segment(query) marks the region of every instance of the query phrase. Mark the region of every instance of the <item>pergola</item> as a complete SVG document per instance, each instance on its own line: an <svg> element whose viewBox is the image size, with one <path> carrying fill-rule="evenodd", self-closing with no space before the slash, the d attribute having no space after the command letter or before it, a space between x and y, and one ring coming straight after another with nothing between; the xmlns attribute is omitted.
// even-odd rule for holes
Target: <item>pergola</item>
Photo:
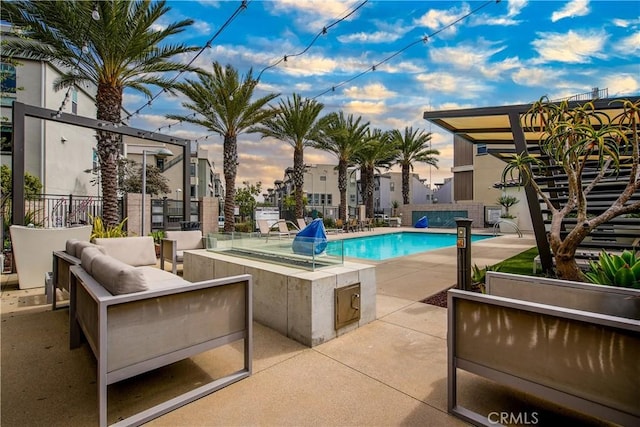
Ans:
<svg viewBox="0 0 640 427"><path fill-rule="evenodd" d="M525 128L523 124L528 122L528 115L533 104L515 105L425 112L423 118L449 131L473 144L486 144L489 153L505 160L514 153L522 153L537 152L532 148L537 147L541 133L536 129ZM543 217L538 197L531 183L525 183L524 187L543 271L551 271L553 264L550 248L547 238ZM620 102L623 98L593 99L594 106L597 110L606 114L610 117L615 117L622 111ZM585 101L573 101L568 104L572 108L585 103ZM640 97L628 97L624 99L636 102Z"/></svg>
<svg viewBox="0 0 640 427"><path fill-rule="evenodd" d="M26 118L29 117L76 126L97 131L108 131L114 133L182 147L183 163L183 188L190 188L190 140L144 130L115 124L90 118L29 105L14 101L13 106L12 179L13 184L12 205L12 213L13 223L17 225L24 225L25 207L24 175L25 171L25 134ZM189 197L185 195L183 199L183 212L188 213L190 204Z"/></svg>

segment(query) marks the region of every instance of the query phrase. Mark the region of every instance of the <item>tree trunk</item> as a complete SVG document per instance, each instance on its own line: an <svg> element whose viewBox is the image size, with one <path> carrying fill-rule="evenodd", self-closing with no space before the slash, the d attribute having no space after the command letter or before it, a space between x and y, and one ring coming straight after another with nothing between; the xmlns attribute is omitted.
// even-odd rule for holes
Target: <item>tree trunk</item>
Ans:
<svg viewBox="0 0 640 427"><path fill-rule="evenodd" d="M409 195L409 180L410 166L407 164L402 163L402 186L403 204L405 205L410 204Z"/></svg>
<svg viewBox="0 0 640 427"><path fill-rule="evenodd" d="M295 205L295 212L296 218L304 218L303 190L304 182L304 170L303 149L301 145L294 148L294 166L293 177Z"/></svg>
<svg viewBox="0 0 640 427"><path fill-rule="evenodd" d="M120 135L109 132L102 131L98 131L97 153L99 158L102 190L103 206L102 219L106 226L113 226L119 223L118 200L117 196L118 192L118 180L117 161L120 150L122 138ZM114 87L101 83L98 86L96 98L97 114L97 119L119 124L121 119L122 95L122 89L118 87Z"/></svg>
<svg viewBox="0 0 640 427"><path fill-rule="evenodd" d="M235 205L235 182L237 174L237 161L238 157L237 152L237 137L234 135L226 134L224 138L223 149L223 168L225 179L225 196L224 213L225 217L224 230L226 232L233 232L235 229L235 219L234 215ZM186 158L184 161L188 161Z"/></svg>
<svg viewBox="0 0 640 427"><path fill-rule="evenodd" d="M346 192L348 179L347 175L348 171L346 162L340 159L338 167L338 187L340 194L340 199L339 218L346 222L347 220L347 210L348 204Z"/></svg>

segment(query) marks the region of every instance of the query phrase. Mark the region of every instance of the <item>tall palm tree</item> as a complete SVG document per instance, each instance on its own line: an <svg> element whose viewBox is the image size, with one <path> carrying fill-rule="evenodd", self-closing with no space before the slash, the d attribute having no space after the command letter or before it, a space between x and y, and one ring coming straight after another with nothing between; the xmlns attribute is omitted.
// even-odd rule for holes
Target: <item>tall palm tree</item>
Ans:
<svg viewBox="0 0 640 427"><path fill-rule="evenodd" d="M340 194L339 218L346 222L347 218L347 197L346 197L348 177L347 178L348 169L354 162L355 155L366 141L367 133L369 129L369 122L361 124L362 117L355 118L350 114L346 119L342 111L338 113L331 113L321 119L319 123L320 130L317 141L312 144L313 147L334 154L338 160L338 187Z"/></svg>
<svg viewBox="0 0 640 427"><path fill-rule="evenodd" d="M297 218L302 218L304 214L304 201L303 192L305 167L304 162L304 148L310 145L312 140L316 138L317 128L318 123L317 119L323 108L323 104L311 99L302 99L299 95L294 93L291 98L280 100L278 107L273 107L274 116L251 128L249 132L262 133L262 138L271 137L288 143L294 148L293 171L292 178L294 186L295 212Z"/></svg>
<svg viewBox="0 0 640 427"><path fill-rule="evenodd" d="M405 127L404 131L404 135L398 130L391 130L391 139L393 144L399 149L400 155L396 162L402 169L402 188L403 204L410 204L409 193L409 184L410 172L413 171L415 163L424 163L438 168L438 160L435 156L440 155L439 151L430 148L430 142L432 137L432 133L426 133L422 130L418 129L414 131L412 127Z"/></svg>
<svg viewBox="0 0 640 427"><path fill-rule="evenodd" d="M167 44L168 37L182 32L194 22L188 19L166 25L164 16L170 9L163 0L153 4L149 1L112 0L108 1L23 1L3 2L0 18L22 29L25 37L7 41L5 54L49 61L60 67L62 75L53 83L56 90L85 83L97 86L96 103L97 119L119 124L121 120L123 92L127 88L141 92L148 97L153 96L148 86L155 86L172 91L174 74L169 78L163 77L166 73L180 71L197 71L197 69L181 63L179 55L199 49L181 44ZM121 136L101 130L98 134L97 150L100 164L103 198L103 218L105 223L112 225L118 223L117 194L117 161L121 145ZM95 6L99 14L99 20L91 19ZM158 22L163 21L162 30Z"/></svg>
<svg viewBox="0 0 640 427"><path fill-rule="evenodd" d="M269 94L253 101L253 97L257 81L253 79L251 69L242 79L239 75L237 70L230 65L223 67L219 62L213 62L213 73L204 72L198 76L198 80L188 79L176 86L190 101L183 102L183 107L196 113L187 115L167 115L168 118L199 125L223 137L223 168L225 179L225 190L224 213L225 220L224 231L229 232L234 231L235 227L234 211L235 203L235 182L237 174L238 158L237 139L238 135L260 122L270 118L275 114L275 110L268 108L268 103L280 94Z"/></svg>
<svg viewBox="0 0 640 427"><path fill-rule="evenodd" d="M399 153L398 150L390 141L391 136L389 132L384 132L379 129L373 129L367 133L367 142L358 151L355 156L361 171L361 191L366 211L366 215L369 219L374 217L374 200L373 200L376 170L381 168L388 169L392 166L397 159Z"/></svg>

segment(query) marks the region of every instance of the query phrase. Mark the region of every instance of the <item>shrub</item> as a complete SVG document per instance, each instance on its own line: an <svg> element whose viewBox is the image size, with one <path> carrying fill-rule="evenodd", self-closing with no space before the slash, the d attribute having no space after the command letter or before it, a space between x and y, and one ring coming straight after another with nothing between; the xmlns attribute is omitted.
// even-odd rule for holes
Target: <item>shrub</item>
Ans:
<svg viewBox="0 0 640 427"><path fill-rule="evenodd" d="M590 261L589 266L591 270L585 273L586 278L592 283L596 284L640 289L640 255L632 251L626 250L620 255L612 255L603 250L600 254L598 262Z"/></svg>
<svg viewBox="0 0 640 427"><path fill-rule="evenodd" d="M123 219L119 224L112 226L105 226L103 220L99 217L91 217L93 227L90 239L92 241L96 238L109 238L126 237L128 234L124 228L127 218Z"/></svg>

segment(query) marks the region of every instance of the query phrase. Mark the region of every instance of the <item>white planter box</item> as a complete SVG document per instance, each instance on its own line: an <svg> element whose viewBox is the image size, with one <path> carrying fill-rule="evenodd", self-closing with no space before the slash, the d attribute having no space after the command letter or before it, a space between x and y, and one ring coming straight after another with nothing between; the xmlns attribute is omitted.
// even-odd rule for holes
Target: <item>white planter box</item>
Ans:
<svg viewBox="0 0 640 427"><path fill-rule="evenodd" d="M66 228L37 228L13 225L10 228L13 251L13 255L18 275L19 289L27 289L45 286L45 274L52 270L52 251L64 250L67 239L89 240L91 234L92 226L86 226Z"/></svg>

